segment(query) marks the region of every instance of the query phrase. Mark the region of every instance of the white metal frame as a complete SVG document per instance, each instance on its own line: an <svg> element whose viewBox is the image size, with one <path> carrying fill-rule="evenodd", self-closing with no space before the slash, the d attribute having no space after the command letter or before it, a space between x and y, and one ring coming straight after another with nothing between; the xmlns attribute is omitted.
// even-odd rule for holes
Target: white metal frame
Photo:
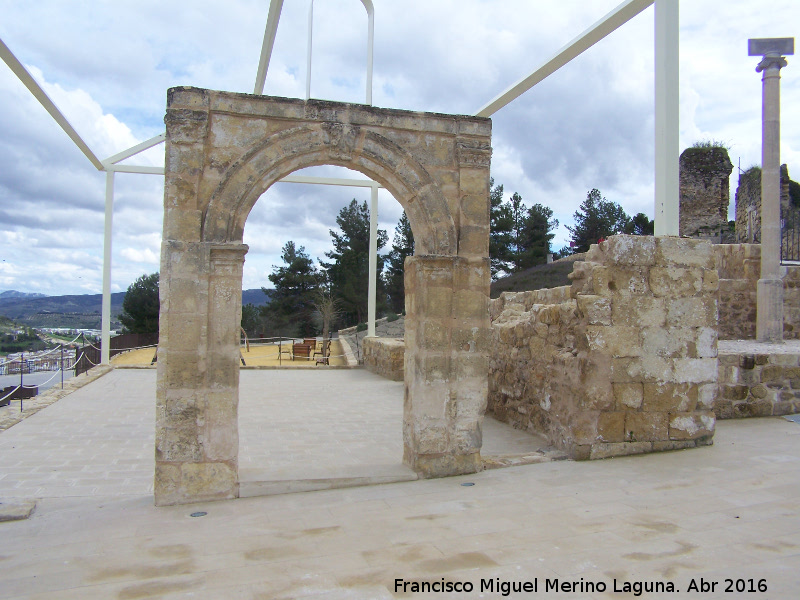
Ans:
<svg viewBox="0 0 800 600"><path fill-rule="evenodd" d="M373 54L374 42L374 7L371 0L360 0L364 6L368 17L367 67L366 86L366 105L372 105ZM310 99L311 81L313 26L313 18L314 0L310 0L308 22L307 57L306 88L306 100ZM272 16L274 4L278 3L282 5L282 0L274 0L271 4L268 20L267 30L270 30L269 20ZM275 19L274 28L276 29L281 7L278 7Z"/></svg>
<svg viewBox="0 0 800 600"><path fill-rule="evenodd" d="M478 110L475 115L489 117L575 58L650 6L655 3L655 117L656 127L655 150L655 235L678 235L678 217L679 51L679 0L626 0L565 46L538 68ZM114 177L116 172L163 175L165 168L117 164L122 161L163 142L166 134L161 134L102 161L95 155L62 113L0 38L0 56L9 67L96 168L106 172L102 321L102 364L108 364L110 343L110 296ZM371 187L370 234L370 267L368 309L368 335L375 336L378 189L383 186L370 180L299 176L286 176L282 182L363 187ZM271 0L254 89L255 94L262 95L284 0ZM366 104L372 105L372 86L374 31L374 8L371 0L360 0L366 9L368 17L368 39ZM309 12L306 99L310 98L313 15L313 0L311 0Z"/></svg>

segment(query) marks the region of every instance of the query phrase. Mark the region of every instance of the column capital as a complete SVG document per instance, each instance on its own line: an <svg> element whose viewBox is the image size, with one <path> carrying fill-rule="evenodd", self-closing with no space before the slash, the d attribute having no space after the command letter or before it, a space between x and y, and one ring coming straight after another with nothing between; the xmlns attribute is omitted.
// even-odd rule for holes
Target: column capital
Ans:
<svg viewBox="0 0 800 600"><path fill-rule="evenodd" d="M787 62L785 57L778 55L765 55L756 68L756 72L761 72L773 68L780 69L787 66Z"/></svg>

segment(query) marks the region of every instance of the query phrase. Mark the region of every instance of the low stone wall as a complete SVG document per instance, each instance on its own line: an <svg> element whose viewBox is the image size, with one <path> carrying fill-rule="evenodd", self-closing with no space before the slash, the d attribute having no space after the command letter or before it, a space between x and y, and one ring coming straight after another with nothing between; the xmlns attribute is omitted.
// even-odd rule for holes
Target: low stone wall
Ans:
<svg viewBox="0 0 800 600"><path fill-rule="evenodd" d="M795 342L793 350L785 348L742 348L720 349L719 360L719 396L715 405L716 416L720 419L784 415L800 413L800 346Z"/></svg>
<svg viewBox="0 0 800 600"><path fill-rule="evenodd" d="M715 423L713 408L717 393L717 302L718 282L712 246L709 242L668 237L615 236L589 250L585 261L575 263L571 287L507 294L489 304L492 319L488 410L496 417L519 428L544 433L557 446L578 460L692 447L712 443Z"/></svg>
<svg viewBox="0 0 800 600"><path fill-rule="evenodd" d="M369 371L394 381L404 381L404 364L405 344L403 339L397 338L365 337L363 343L364 365Z"/></svg>
<svg viewBox="0 0 800 600"><path fill-rule="evenodd" d="M348 343L352 351L356 364L363 364L364 360L363 344L367 334L367 330L357 331L357 326L338 330L339 337ZM376 320L375 324L376 336L382 338L403 338L405 333L405 317L401 315L399 318L393 321L389 321L386 317Z"/></svg>
<svg viewBox="0 0 800 600"><path fill-rule="evenodd" d="M719 303L719 340L756 339L757 283L760 276L761 244L722 244L714 246L714 257L720 280L718 297ZM790 266L785 268L784 285L784 339L800 339L800 267Z"/></svg>

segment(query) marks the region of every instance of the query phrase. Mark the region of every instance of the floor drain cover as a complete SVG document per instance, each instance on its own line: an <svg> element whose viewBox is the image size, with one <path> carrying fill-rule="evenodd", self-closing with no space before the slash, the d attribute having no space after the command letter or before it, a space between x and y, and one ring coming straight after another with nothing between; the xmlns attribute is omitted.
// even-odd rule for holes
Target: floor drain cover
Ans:
<svg viewBox="0 0 800 600"><path fill-rule="evenodd" d="M201 511L199 512L195 512L190 514L191 517L202 517L207 515L209 513Z"/></svg>

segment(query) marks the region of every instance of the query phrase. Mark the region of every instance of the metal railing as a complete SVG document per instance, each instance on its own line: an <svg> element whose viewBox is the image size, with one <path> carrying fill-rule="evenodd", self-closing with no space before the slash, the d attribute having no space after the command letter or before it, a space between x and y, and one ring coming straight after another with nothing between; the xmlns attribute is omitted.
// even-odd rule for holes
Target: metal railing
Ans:
<svg viewBox="0 0 800 600"><path fill-rule="evenodd" d="M800 211L794 210L790 210L785 212L781 221L781 264L793 264L800 263Z"/></svg>

